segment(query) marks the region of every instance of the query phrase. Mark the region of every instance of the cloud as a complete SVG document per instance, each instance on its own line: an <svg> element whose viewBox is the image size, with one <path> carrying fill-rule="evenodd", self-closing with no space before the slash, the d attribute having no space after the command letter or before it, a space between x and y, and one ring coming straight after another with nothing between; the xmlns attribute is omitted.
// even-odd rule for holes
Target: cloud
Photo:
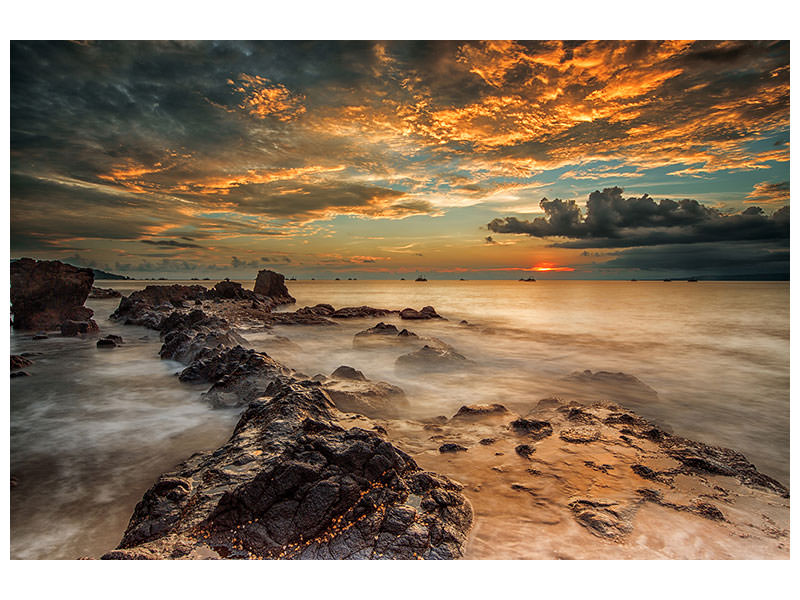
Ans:
<svg viewBox="0 0 800 600"><path fill-rule="evenodd" d="M179 248L201 248L203 247L193 243L177 241L178 240L151 240L140 240L141 243L168 247Z"/></svg>
<svg viewBox="0 0 800 600"><path fill-rule="evenodd" d="M747 196L745 203L780 204L788 204L790 199L790 186L788 181L784 181L778 183L762 182L755 185L753 189Z"/></svg>
<svg viewBox="0 0 800 600"><path fill-rule="evenodd" d="M586 204L586 217L575 201L541 199L540 206L546 215L529 221L510 217L493 219L487 226L491 232L523 234L541 238L563 237L575 241L557 242L553 246L568 248L608 248L719 241L754 240L788 240L789 230L788 206L768 216L759 207L751 207L741 213L726 215L714 208L709 208L691 199L676 200L664 199L657 202L646 194L640 197L624 198L620 187L614 187L591 193Z"/></svg>

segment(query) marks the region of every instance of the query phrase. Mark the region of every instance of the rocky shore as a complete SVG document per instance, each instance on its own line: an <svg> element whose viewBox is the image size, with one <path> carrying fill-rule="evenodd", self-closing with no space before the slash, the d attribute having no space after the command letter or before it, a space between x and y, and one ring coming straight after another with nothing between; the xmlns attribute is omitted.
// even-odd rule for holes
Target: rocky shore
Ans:
<svg viewBox="0 0 800 600"><path fill-rule="evenodd" d="M581 370L563 378L576 392L568 398L530 398L528 411L510 410L502 398L492 404L465 404L453 415L424 420L409 418L406 392L389 382L369 380L355 365L343 365L328 374L307 375L248 347L248 331L266 331L277 325L336 327L342 318L364 321L364 329L353 336L353 347L397 350L396 369L421 375L477 368L477 364L443 341L394 326L379 319L443 319L432 307L396 309L319 305L275 313L274 308L294 302L280 274L262 270L252 291L226 280L209 289L202 286L151 286L122 298L112 319L160 331L161 358L182 362L179 381L209 386L202 396L211 406L243 408L230 440L215 451L193 455L154 483L139 502L118 547L102 556L107 559L224 558L340 559L347 558L789 558L789 491L781 483L759 472L741 453L674 436L613 401L592 401L591 388L620 389L619 403L628 396L655 397L657 392L631 375ZM27 366L25 357L12 357L12 371Z"/></svg>

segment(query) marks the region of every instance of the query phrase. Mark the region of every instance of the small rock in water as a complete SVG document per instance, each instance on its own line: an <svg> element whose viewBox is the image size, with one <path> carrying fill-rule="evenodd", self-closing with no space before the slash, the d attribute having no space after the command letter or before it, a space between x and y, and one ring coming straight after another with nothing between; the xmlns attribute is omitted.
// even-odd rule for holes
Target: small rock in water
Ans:
<svg viewBox="0 0 800 600"><path fill-rule="evenodd" d="M521 444L515 447L516 453L523 457L527 459L535 452L535 448L533 446L526 444Z"/></svg>

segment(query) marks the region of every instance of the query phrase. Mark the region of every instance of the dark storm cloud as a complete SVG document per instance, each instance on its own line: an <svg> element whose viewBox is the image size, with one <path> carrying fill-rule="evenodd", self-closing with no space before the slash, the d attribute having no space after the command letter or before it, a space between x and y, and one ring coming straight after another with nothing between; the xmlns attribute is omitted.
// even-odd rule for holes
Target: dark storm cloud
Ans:
<svg viewBox="0 0 800 600"><path fill-rule="evenodd" d="M751 273L789 273L789 250L785 248L764 247L763 244L739 243L691 244L653 248L637 248L624 251L611 260L596 265L605 269L636 270L666 272L682 272L688 274L701 274L705 273L718 275L728 273L746 274Z"/></svg>
<svg viewBox="0 0 800 600"><path fill-rule="evenodd" d="M751 207L738 214L726 215L713 208L706 207L691 199L678 200L662 199L657 202L648 195L624 198L619 186L590 193L585 218L575 200L542 199L540 206L546 214L531 221L508 217L495 219L487 225L491 232L523 234L541 238L560 237L570 238L575 241L557 242L555 246L570 248L608 248L741 240L789 240L789 212L786 206L770 216L758 207Z"/></svg>

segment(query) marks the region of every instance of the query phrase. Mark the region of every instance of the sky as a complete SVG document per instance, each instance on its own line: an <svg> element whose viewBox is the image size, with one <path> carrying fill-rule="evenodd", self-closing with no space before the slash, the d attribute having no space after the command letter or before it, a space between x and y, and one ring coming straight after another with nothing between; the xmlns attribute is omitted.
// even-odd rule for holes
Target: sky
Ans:
<svg viewBox="0 0 800 600"><path fill-rule="evenodd" d="M391 278L415 276L474 279L543 278L608 279L789 274L789 43L752 41L440 42L61 42L11 42L10 256L58 260L136 277L252 277L259 268L271 268L292 277Z"/></svg>

